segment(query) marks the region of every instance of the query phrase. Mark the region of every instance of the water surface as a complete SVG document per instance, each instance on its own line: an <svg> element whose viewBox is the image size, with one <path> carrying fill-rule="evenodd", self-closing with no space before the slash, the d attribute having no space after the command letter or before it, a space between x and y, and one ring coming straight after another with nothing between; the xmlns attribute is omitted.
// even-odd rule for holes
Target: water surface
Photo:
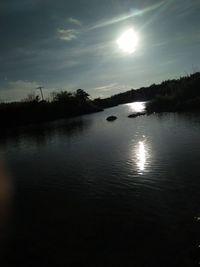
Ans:
<svg viewBox="0 0 200 267"><path fill-rule="evenodd" d="M1 154L9 167L13 189L12 206L9 219L9 227L2 264L6 266L49 266L50 262L56 266L176 266L194 266L198 261L198 252L197 247L200 240L200 227L193 217L200 215L200 171L199 167L200 151L200 116L189 114L170 114L143 116L132 119L126 116L135 111L141 111L143 107L141 103L123 105L108 109L102 112L68 120L63 120L36 126L26 127L1 134L0 142ZM113 122L107 122L106 117L110 115L115 115L119 118Z"/></svg>

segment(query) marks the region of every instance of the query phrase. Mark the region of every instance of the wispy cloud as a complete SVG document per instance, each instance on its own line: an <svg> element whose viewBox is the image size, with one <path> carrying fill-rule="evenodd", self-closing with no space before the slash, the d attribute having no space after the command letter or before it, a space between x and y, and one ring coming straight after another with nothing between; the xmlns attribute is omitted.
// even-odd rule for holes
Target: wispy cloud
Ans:
<svg viewBox="0 0 200 267"><path fill-rule="evenodd" d="M5 101L11 101L20 100L26 97L29 93L36 92L36 89L39 85L39 83L35 81L17 80L15 81L7 81L7 82L1 90L2 95L4 96L3 99Z"/></svg>
<svg viewBox="0 0 200 267"><path fill-rule="evenodd" d="M87 30L92 30L108 26L113 24L118 23L125 20L138 16L145 14L149 12L157 9L161 7L165 2L166 1L162 1L149 7L141 10L135 10L128 14L120 15L122 16L115 17L111 19L102 21L91 27Z"/></svg>
<svg viewBox="0 0 200 267"><path fill-rule="evenodd" d="M102 98L109 97L114 94L120 91L121 92L127 91L131 89L132 87L132 86L128 84L114 83L111 83L104 85L90 89L89 91L90 91L93 98L99 97Z"/></svg>
<svg viewBox="0 0 200 267"><path fill-rule="evenodd" d="M172 12L173 12L178 16L184 17L188 15L194 11L198 10L200 6L200 4L198 0L190 1L192 0L188 0L182 1L184 0L179 0L175 2L171 7Z"/></svg>
<svg viewBox="0 0 200 267"><path fill-rule="evenodd" d="M115 89L118 85L118 83L112 83L110 84L98 87L96 87L92 90L104 91L102 92L109 91Z"/></svg>
<svg viewBox="0 0 200 267"><path fill-rule="evenodd" d="M80 20L70 17L68 20L69 23L79 26L82 26L82 24Z"/></svg>
<svg viewBox="0 0 200 267"><path fill-rule="evenodd" d="M22 89L28 91L26 90L31 90L35 89L40 85L37 82L33 81L26 81L22 80L18 80L16 81L9 81L8 84L8 89L20 90Z"/></svg>
<svg viewBox="0 0 200 267"><path fill-rule="evenodd" d="M74 29L58 29L57 32L58 30L59 38L60 40L69 41L74 40L72 39L77 39L78 33L78 31Z"/></svg>

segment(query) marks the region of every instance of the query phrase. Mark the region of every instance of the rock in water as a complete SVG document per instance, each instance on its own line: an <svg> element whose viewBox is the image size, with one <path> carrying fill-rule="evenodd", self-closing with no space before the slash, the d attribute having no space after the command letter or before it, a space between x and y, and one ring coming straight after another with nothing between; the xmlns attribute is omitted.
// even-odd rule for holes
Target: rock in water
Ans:
<svg viewBox="0 0 200 267"><path fill-rule="evenodd" d="M147 113L143 112L137 112L139 113L134 113L127 116L130 118L135 118L139 116L145 115Z"/></svg>
<svg viewBox="0 0 200 267"><path fill-rule="evenodd" d="M117 117L115 116L110 116L105 119L108 121L113 121L117 119Z"/></svg>

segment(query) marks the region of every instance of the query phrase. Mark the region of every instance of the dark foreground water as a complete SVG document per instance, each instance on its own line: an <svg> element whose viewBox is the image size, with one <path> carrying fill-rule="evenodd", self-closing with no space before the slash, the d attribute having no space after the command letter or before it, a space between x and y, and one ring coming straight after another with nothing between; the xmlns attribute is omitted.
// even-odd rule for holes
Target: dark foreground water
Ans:
<svg viewBox="0 0 200 267"><path fill-rule="evenodd" d="M4 212L7 215L1 218L1 244L1 266L123 266L151 266L155 267L172 266L196 266L199 257L198 244L200 240L200 225L194 217L200 215L200 116L188 114L171 114L144 116L132 119L126 117L134 109L134 105L122 105L97 114L89 115L66 121L60 121L34 127L30 127L1 134L0 144L1 154L9 167L12 190L11 205L7 205ZM117 115L119 119L114 122L108 122L104 119L109 115ZM140 110L140 105L136 103L136 108Z"/></svg>

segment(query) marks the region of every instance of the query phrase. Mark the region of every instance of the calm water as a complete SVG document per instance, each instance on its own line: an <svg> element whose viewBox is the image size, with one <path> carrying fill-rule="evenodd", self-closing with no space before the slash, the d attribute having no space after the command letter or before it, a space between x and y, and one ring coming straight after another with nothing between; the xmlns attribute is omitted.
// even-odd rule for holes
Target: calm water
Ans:
<svg viewBox="0 0 200 267"><path fill-rule="evenodd" d="M1 266L48 266L52 263L56 266L178 266L194 266L198 261L198 241L200 244L200 223L196 222L194 217L200 215L200 116L188 114L171 114L143 116L132 119L126 117L133 111L142 109L142 104L136 103L112 108L100 113L89 115L66 121L59 121L38 126L28 127L6 133L1 133L0 146L2 156L9 167L13 192L12 201L7 220L2 223L4 238L2 262ZM118 120L111 122L105 121L108 115L118 115Z"/></svg>

